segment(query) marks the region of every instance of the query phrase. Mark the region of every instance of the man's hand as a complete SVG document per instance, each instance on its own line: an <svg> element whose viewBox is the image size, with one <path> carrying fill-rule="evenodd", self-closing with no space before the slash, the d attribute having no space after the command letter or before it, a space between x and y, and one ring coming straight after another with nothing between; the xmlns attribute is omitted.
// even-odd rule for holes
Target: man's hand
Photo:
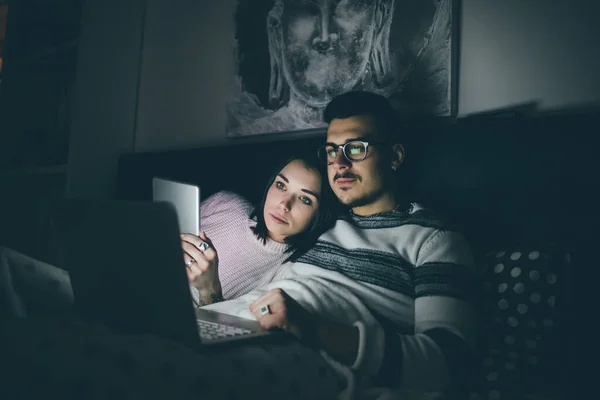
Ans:
<svg viewBox="0 0 600 400"><path fill-rule="evenodd" d="M218 254L212 243L205 233L201 232L199 237L191 234L181 234L184 261L187 268L187 275L190 283L199 290L201 299L205 305L214 302L212 297L221 298L221 286L218 275ZM203 246L207 248L202 250Z"/></svg>
<svg viewBox="0 0 600 400"><path fill-rule="evenodd" d="M288 295L282 289L272 289L266 293L250 305L250 310L257 319L263 328L268 329L277 328L285 330L293 334L303 341L314 342L316 325L315 317L307 311L298 303ZM268 312L260 312L266 305Z"/></svg>
<svg viewBox="0 0 600 400"><path fill-rule="evenodd" d="M272 289L250 305L250 310L264 329L276 328L283 329L295 335L308 346L324 350L331 356L340 362L351 366L355 361L358 353L359 339L359 332L357 327L328 320L310 313L281 289ZM264 314L260 310L268 305L268 312Z"/></svg>

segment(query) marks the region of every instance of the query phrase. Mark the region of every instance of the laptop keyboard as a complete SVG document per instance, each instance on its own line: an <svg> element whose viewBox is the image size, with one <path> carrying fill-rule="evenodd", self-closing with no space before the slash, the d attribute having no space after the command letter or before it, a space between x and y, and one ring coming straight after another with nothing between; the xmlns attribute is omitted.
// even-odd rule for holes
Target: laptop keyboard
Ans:
<svg viewBox="0 0 600 400"><path fill-rule="evenodd" d="M198 320L197 322L201 339L211 340L218 339L229 338L233 337L246 335L252 333L252 331L234 326L221 324L213 322Z"/></svg>

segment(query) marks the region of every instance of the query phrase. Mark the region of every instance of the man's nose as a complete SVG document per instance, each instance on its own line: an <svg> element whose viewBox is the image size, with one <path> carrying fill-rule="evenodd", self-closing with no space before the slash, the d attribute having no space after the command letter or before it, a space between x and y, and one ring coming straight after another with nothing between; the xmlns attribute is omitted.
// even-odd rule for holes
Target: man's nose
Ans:
<svg viewBox="0 0 600 400"><path fill-rule="evenodd" d="M337 154L333 161L332 165L336 168L339 169L346 169L351 167L351 162L348 160L340 149Z"/></svg>

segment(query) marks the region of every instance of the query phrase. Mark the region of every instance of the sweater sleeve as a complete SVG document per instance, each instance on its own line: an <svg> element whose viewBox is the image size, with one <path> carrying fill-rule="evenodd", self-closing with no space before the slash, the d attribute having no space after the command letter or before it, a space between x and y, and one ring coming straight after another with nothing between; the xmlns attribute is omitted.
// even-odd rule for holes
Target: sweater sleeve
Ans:
<svg viewBox="0 0 600 400"><path fill-rule="evenodd" d="M206 232L209 239L214 240L213 234L216 227L222 228L232 221L246 221L253 208L252 204L238 194L228 191L220 191L203 200L200 206L200 229ZM190 284L190 290L195 304L199 304L199 290ZM220 246L216 245L215 248L219 253Z"/></svg>
<svg viewBox="0 0 600 400"><path fill-rule="evenodd" d="M478 287L474 262L469 246L463 236L455 232L438 230L433 233L420 248L414 274L415 306L415 329L413 334L398 334L390 330L386 331L386 349L378 376L383 383L394 386L399 385L410 390L433 391L443 391L463 384L472 366L470 362L475 346L476 317L474 303Z"/></svg>

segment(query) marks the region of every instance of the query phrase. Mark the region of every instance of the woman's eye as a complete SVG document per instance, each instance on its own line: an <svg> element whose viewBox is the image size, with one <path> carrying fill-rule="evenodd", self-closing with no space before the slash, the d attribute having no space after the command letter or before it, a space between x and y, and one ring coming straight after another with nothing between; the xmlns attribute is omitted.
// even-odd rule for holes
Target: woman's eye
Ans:
<svg viewBox="0 0 600 400"><path fill-rule="evenodd" d="M285 185L281 182L280 181L276 181L276 184L275 184L278 189L283 190L285 189Z"/></svg>
<svg viewBox="0 0 600 400"><path fill-rule="evenodd" d="M301 197L300 199L303 203L307 205L311 205L313 204L312 200L306 197Z"/></svg>

